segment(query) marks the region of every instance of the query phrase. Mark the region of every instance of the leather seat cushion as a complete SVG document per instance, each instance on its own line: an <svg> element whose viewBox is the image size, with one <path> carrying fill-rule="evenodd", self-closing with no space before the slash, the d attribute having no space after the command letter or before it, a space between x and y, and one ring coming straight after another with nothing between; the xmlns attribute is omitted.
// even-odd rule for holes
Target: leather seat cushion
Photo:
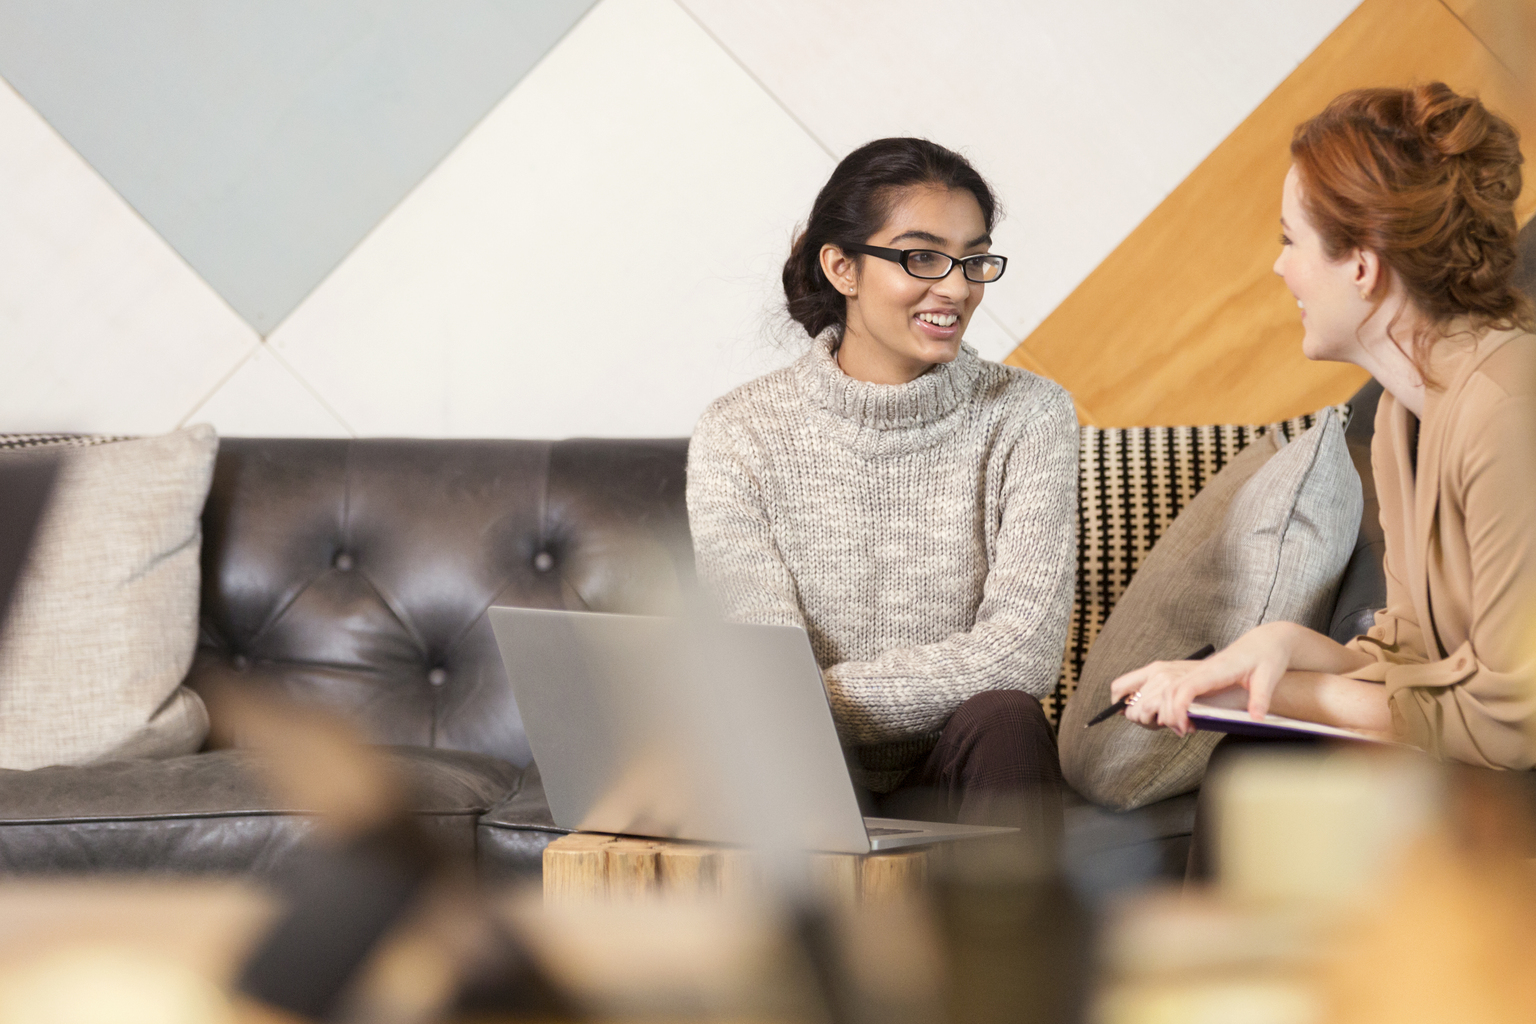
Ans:
<svg viewBox="0 0 1536 1024"><path fill-rule="evenodd" d="M0 871L16 873L70 873L90 871L162 871L178 873L252 872L265 876L283 867L315 825L311 810L273 800L264 783L260 753L247 750L220 750L164 760L135 760L76 767L54 767L25 771L0 771ZM474 858L477 818L518 788L521 770L489 755L418 747L388 747L384 754L410 795L413 812L420 826L454 855Z"/></svg>
<svg viewBox="0 0 1536 1024"><path fill-rule="evenodd" d="M482 877L497 880L538 878L542 870L542 852L548 844L570 830L558 827L553 820L536 763L530 763L515 790L483 816L479 820L477 843L479 864Z"/></svg>

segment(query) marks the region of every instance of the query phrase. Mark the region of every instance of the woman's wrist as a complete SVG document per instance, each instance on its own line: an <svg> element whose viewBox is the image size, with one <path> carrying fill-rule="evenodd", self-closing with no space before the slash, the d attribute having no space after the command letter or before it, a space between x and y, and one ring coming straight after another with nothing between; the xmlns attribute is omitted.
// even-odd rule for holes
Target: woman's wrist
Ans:
<svg viewBox="0 0 1536 1024"><path fill-rule="evenodd" d="M1276 686L1271 700L1270 711L1277 715L1341 727L1386 732L1390 730L1391 721L1384 687L1334 674L1295 670L1287 672Z"/></svg>

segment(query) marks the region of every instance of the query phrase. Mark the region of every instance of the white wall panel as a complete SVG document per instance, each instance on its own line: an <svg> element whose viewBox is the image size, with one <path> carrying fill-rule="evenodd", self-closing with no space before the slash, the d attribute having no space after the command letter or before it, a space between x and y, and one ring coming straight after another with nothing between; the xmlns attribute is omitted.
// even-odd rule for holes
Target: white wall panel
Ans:
<svg viewBox="0 0 1536 1024"><path fill-rule="evenodd" d="M258 337L8 85L0 81L0 365L0 431L160 432L171 428L248 352Z"/></svg>
<svg viewBox="0 0 1536 1024"><path fill-rule="evenodd" d="M989 285L987 296L967 327L964 340L974 348L983 358L1001 362L1016 346L1017 342L1001 325L990 309L990 296L996 285Z"/></svg>
<svg viewBox="0 0 1536 1024"><path fill-rule="evenodd" d="M721 0L679 0L839 158L870 138L919 134L967 153L1000 192L1008 211L993 248L1011 257L1008 275L986 298L1016 340L1029 333L1357 4L1358 0L1094 0L1070 4L1052 0L777 0L773 4Z"/></svg>
<svg viewBox="0 0 1536 1024"><path fill-rule="evenodd" d="M603 0L269 338L274 346L359 433L467 436L670 435L687 434L708 400L789 356L766 340L762 320L778 299L777 277L790 233L832 166L823 151L671 0Z"/></svg>
<svg viewBox="0 0 1536 1024"><path fill-rule="evenodd" d="M221 436L345 437L352 433L295 375L269 347L263 344L256 347L250 355L219 388L185 418L186 423L211 423Z"/></svg>

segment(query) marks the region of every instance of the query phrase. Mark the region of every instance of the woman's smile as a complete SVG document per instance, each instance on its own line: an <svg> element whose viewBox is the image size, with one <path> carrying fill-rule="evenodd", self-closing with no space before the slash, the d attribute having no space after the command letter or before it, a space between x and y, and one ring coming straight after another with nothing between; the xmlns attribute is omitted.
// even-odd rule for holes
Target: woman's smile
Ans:
<svg viewBox="0 0 1536 1024"><path fill-rule="evenodd" d="M946 341L958 338L961 315L958 311L926 310L916 314L913 318L919 330L925 335L936 340Z"/></svg>

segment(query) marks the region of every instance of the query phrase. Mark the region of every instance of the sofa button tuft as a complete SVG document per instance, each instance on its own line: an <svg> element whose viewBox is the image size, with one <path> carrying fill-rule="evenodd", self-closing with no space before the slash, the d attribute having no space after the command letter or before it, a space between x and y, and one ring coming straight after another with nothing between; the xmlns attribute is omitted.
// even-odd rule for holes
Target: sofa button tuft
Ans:
<svg viewBox="0 0 1536 1024"><path fill-rule="evenodd" d="M427 679L428 683L434 687L440 687L447 681L448 675L446 670L442 667L435 667L428 672Z"/></svg>
<svg viewBox="0 0 1536 1024"><path fill-rule="evenodd" d="M533 566L535 570L541 573L547 572L554 566L554 557L549 551L539 551L533 558Z"/></svg>
<svg viewBox="0 0 1536 1024"><path fill-rule="evenodd" d="M353 568L354 562L353 558L350 553L344 551L337 554L333 561L333 565L339 571L345 572L349 571Z"/></svg>
<svg viewBox="0 0 1536 1024"><path fill-rule="evenodd" d="M232 665L238 671L245 671L249 664L247 657L242 654L235 654L232 659Z"/></svg>

